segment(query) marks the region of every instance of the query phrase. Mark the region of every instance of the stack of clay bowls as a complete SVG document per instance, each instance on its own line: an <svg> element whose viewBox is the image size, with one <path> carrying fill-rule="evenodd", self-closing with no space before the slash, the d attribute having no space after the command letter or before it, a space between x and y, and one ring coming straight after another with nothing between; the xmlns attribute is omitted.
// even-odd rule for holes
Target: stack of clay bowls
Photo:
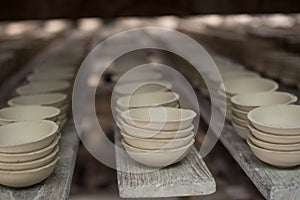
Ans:
<svg viewBox="0 0 300 200"><path fill-rule="evenodd" d="M219 94L226 98L227 104L226 113L227 113L226 117L230 120L232 119L231 109L232 107L231 98L236 95L241 94L253 93L258 92L264 92L273 91L277 90L279 86L278 85L275 81L268 79L256 77L252 78L246 77L247 78L242 78L234 79L226 81L220 85L220 87Z"/></svg>
<svg viewBox="0 0 300 200"><path fill-rule="evenodd" d="M253 110L249 112L248 116L249 124L249 128L251 133L247 141L251 149L257 158L268 164L279 167L291 167L296 166L300 164L300 106L296 105L275 105L271 106L264 106Z"/></svg>
<svg viewBox="0 0 300 200"><path fill-rule="evenodd" d="M249 130L247 126L248 122L248 120L247 116L250 111L256 108L263 106L273 105L280 104L291 104L296 102L298 98L294 95L289 93L283 92L260 92L258 93L240 94L235 96L231 98L232 106L232 123L236 131L243 139L247 139L250 131Z"/></svg>
<svg viewBox="0 0 300 200"><path fill-rule="evenodd" d="M33 185L42 181L48 177L54 170L58 157L59 148L58 143L60 136L58 132L58 125L52 121L46 120L11 122L12 118L11 116L9 120L1 118L1 121L10 121L11 123L1 126L0 127L0 184L7 186L19 188L20 187L25 187ZM10 111L2 112L2 114Z"/></svg>

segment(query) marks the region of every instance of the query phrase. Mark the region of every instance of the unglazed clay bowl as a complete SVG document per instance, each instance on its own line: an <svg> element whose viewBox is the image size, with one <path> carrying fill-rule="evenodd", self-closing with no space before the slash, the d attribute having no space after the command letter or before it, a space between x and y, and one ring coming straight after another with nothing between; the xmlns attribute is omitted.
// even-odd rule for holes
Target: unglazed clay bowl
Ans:
<svg viewBox="0 0 300 200"><path fill-rule="evenodd" d="M287 135L285 136L281 135L277 135L266 133L256 129L252 125L248 124L248 128L249 128L251 133L257 138L260 140L271 143L282 144L287 144L300 143L300 135Z"/></svg>
<svg viewBox="0 0 300 200"><path fill-rule="evenodd" d="M124 83L128 82L132 82L149 81L155 81L160 80L164 77L163 76L161 73L154 71L147 71L146 73L143 71L132 71L134 72L125 73L121 78L120 75L114 75L112 78L113 81L116 82L119 80L120 82L124 82Z"/></svg>
<svg viewBox="0 0 300 200"><path fill-rule="evenodd" d="M122 121L117 124L119 128L129 135L139 138L145 138L164 139L182 138L186 137L191 134L194 128L193 124L186 129L174 131L156 131L139 128L128 124Z"/></svg>
<svg viewBox="0 0 300 200"><path fill-rule="evenodd" d="M61 80L70 80L74 78L74 74L72 73L56 73L52 72L52 73L47 72L43 73L41 72L37 73L37 72L28 76L27 77L27 81L32 82L46 81Z"/></svg>
<svg viewBox="0 0 300 200"><path fill-rule="evenodd" d="M167 82L160 81L157 81L153 82L143 82L125 83L121 83L116 86L114 90L115 93L120 97L132 95L142 93L147 93L167 91L172 87L171 83Z"/></svg>
<svg viewBox="0 0 300 200"><path fill-rule="evenodd" d="M0 163L0 170L16 171L19 170L27 170L41 167L48 164L56 158L59 151L59 147L57 145L56 148L49 154L39 159L26 162L9 163L1 162Z"/></svg>
<svg viewBox="0 0 300 200"><path fill-rule="evenodd" d="M55 158L52 162L44 166L37 168L27 170L15 171L10 171L0 170L0 184L11 187L18 188L26 187L37 184L38 183L44 180L51 175L55 168L57 162L59 158Z"/></svg>
<svg viewBox="0 0 300 200"><path fill-rule="evenodd" d="M265 149L279 151L300 151L300 143L288 144L278 144L266 142L260 140L256 138L251 134L250 133L249 137L252 143L257 146Z"/></svg>
<svg viewBox="0 0 300 200"><path fill-rule="evenodd" d="M15 97L9 100L8 103L9 106L15 106L34 105L40 105L57 107L58 108L66 104L67 99L67 95L66 94L58 93L52 93L50 94L40 94L24 96Z"/></svg>
<svg viewBox="0 0 300 200"><path fill-rule="evenodd" d="M222 84L220 89L224 92L231 97L238 94L242 94L258 92L262 92L273 91L277 90L279 86L278 85L275 81L269 79L259 78L239 78L241 79L236 79L227 81Z"/></svg>
<svg viewBox="0 0 300 200"><path fill-rule="evenodd" d="M231 107L231 111L234 116L242 120L243 120L247 121L248 119L247 114L249 113L246 111L242 111L233 107Z"/></svg>
<svg viewBox="0 0 300 200"><path fill-rule="evenodd" d="M65 93L70 87L70 83L69 83L66 81L40 81L38 82L34 82L20 87L15 91L20 95L22 96L27 95L40 94L47 93L51 93L60 92Z"/></svg>
<svg viewBox="0 0 300 200"><path fill-rule="evenodd" d="M142 149L154 150L165 149L172 149L179 148L186 145L190 143L190 142L194 137L195 134L192 132L187 136L183 138L162 139L146 138L140 138L132 136L129 135L123 132L121 132L121 134L123 137L126 143L134 147Z"/></svg>
<svg viewBox="0 0 300 200"><path fill-rule="evenodd" d="M176 107L178 103L179 95L175 93L171 92L152 92L154 93L136 94L131 96L121 97L121 98L117 100L117 106L123 111L130 109L148 107L162 106L171 107Z"/></svg>
<svg viewBox="0 0 300 200"><path fill-rule="evenodd" d="M121 117L124 121L130 125L149 130L171 131L178 130L187 129L191 125L193 120L196 116L195 112L191 110L167 107L152 107L150 108L146 108L132 109L121 113Z"/></svg>
<svg viewBox="0 0 300 200"><path fill-rule="evenodd" d="M50 144L53 140L57 134L58 126L55 122L46 120L40 120L36 121L30 121L16 122L1 126L0 127L0 152L5 153L20 153L29 152L44 148Z"/></svg>
<svg viewBox="0 0 300 200"><path fill-rule="evenodd" d="M253 110L248 113L248 118L252 125L257 129L261 131L273 134L280 135L300 135L300 105L274 105L272 106L264 106Z"/></svg>
<svg viewBox="0 0 300 200"><path fill-rule="evenodd" d="M247 120L243 120L233 115L232 116L232 122L236 124L245 128L247 128L248 122Z"/></svg>
<svg viewBox="0 0 300 200"><path fill-rule="evenodd" d="M0 153L0 162L8 163L12 163L27 162L40 159L50 154L55 148L58 144L60 137L60 135L58 135L49 145L42 149L41 149L34 151L23 153Z"/></svg>
<svg viewBox="0 0 300 200"><path fill-rule="evenodd" d="M296 102L298 98L294 95L289 93L283 92L260 92L258 93L244 94L240 94L235 96L231 98L232 106L240 110L248 112L255 108L262 106L272 105L281 104L291 104Z"/></svg>
<svg viewBox="0 0 300 200"><path fill-rule="evenodd" d="M250 133L249 129L234 123L232 123L235 130L239 136L243 139L247 139L249 134L250 134Z"/></svg>
<svg viewBox="0 0 300 200"><path fill-rule="evenodd" d="M264 162L277 167L292 167L296 166L300 164L300 151L282 151L268 150L257 146L252 143L250 139L247 139L247 142L250 147L250 148L257 158Z"/></svg>
<svg viewBox="0 0 300 200"><path fill-rule="evenodd" d="M60 114L60 110L59 109L55 107L45 106L16 106L14 107L8 107L1 109L0 110L0 125L2 125L19 121L21 121L44 120L42 119L48 120L55 121L59 115Z"/></svg>
<svg viewBox="0 0 300 200"><path fill-rule="evenodd" d="M129 145L124 141L122 139L122 143L125 149L131 158L138 162L147 166L154 167L164 167L173 164L182 160L189 152L193 145L195 141L193 138L192 141L187 145L186 146L175 149L152 150L148 150L136 148Z"/></svg>

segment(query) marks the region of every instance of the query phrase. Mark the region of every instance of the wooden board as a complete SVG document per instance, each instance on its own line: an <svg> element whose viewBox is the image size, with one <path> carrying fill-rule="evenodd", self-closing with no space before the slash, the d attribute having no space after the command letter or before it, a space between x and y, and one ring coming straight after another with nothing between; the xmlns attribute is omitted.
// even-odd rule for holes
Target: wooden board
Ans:
<svg viewBox="0 0 300 200"><path fill-rule="evenodd" d="M264 163L257 159L248 146L245 141L240 138L235 131L230 123L226 122L222 135L220 139L222 143L241 167L249 177L266 199L275 200L296 200L300 199L300 167L293 168L289 169L282 169L276 168ZM200 108L202 117L208 124L210 119L210 110L211 106L210 101L206 99L199 95Z"/></svg>
<svg viewBox="0 0 300 200"><path fill-rule="evenodd" d="M214 193L216 190L216 185L215 181L195 147L191 151L183 161L177 164L151 172L144 172L149 168L136 162L126 154L125 155L120 153L120 148L123 148L120 142L120 135L116 128L115 135L116 146L120 147L116 149L116 157L117 173L119 193L122 198L135 198L158 197L192 196L201 195L206 195Z"/></svg>

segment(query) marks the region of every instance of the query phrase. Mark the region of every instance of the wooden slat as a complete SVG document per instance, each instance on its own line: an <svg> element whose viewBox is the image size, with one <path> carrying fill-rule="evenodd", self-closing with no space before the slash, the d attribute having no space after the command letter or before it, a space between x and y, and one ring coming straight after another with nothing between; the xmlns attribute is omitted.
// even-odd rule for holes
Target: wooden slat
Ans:
<svg viewBox="0 0 300 200"><path fill-rule="evenodd" d="M203 160L200 156L195 147L191 151L183 161L177 164L151 172L149 172L149 168L136 162L126 154L125 155L120 153L120 148L123 148L120 142L120 135L116 128L115 134L116 150L116 159L119 193L121 197L126 198L164 197L186 196L207 195L216 192L216 185L214 179Z"/></svg>

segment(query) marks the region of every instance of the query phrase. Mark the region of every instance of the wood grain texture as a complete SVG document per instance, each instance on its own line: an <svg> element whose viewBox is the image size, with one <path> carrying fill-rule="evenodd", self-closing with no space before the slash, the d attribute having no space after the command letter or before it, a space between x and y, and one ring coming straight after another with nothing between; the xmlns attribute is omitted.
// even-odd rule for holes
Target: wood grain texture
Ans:
<svg viewBox="0 0 300 200"><path fill-rule="evenodd" d="M193 147L191 151L184 160L178 163L162 169L151 171L152 168L137 163L126 154L121 153L123 148L120 142L120 136L118 130L115 131L116 151L116 159L119 193L122 198L134 198L157 197L193 196L200 195L206 195L214 193L216 190L216 184L213 177L200 156L195 147Z"/></svg>
<svg viewBox="0 0 300 200"><path fill-rule="evenodd" d="M255 156L251 151L246 142L239 137L229 122L226 122L222 135L220 140L233 157L249 177L266 199L275 200L281 200L285 199L292 200L296 200L300 198L300 167L285 169L276 168L264 163L255 157ZM211 106L210 102L206 99L199 95L199 99L201 112L201 115L206 122L209 123L210 117L210 110Z"/></svg>
<svg viewBox="0 0 300 200"><path fill-rule="evenodd" d="M79 139L77 135L74 123L72 119L70 119L63 130L59 145L60 145L59 160L56 166L54 173L51 175L44 181L31 187L26 188L22 189L14 189L3 186L0 186L0 200L22 200L26 199L35 200L43 200L47 199L56 200L61 200L68 199L75 164L78 146L79 144Z"/></svg>

